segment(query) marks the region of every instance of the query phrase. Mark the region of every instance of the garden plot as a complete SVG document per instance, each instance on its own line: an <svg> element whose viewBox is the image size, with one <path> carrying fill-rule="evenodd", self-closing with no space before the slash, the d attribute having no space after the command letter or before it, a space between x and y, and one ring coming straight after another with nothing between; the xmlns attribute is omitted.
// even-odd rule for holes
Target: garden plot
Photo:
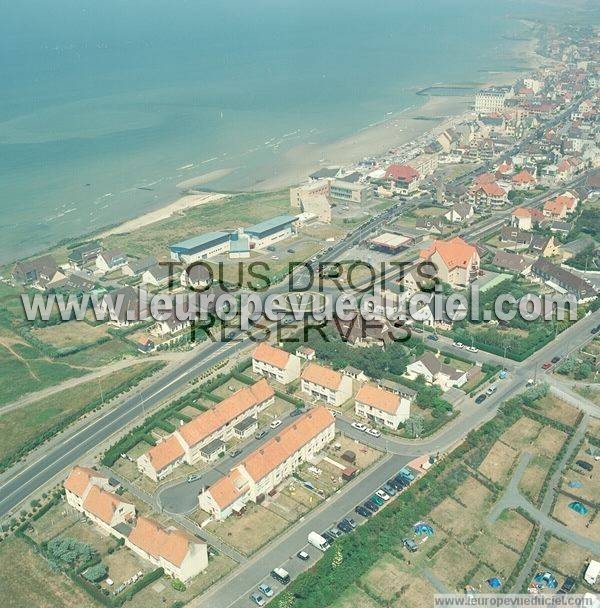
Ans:
<svg viewBox="0 0 600 608"><path fill-rule="evenodd" d="M32 329L32 333L37 339L58 349L73 347L78 347L94 343L103 338L110 337L107 331L108 327L106 324L92 325L84 322L74 321L71 321L45 327Z"/></svg>
<svg viewBox="0 0 600 608"><path fill-rule="evenodd" d="M514 448L500 440L496 441L478 469L480 472L492 481L498 483L504 483L508 481L509 475L515 464L519 452Z"/></svg>
<svg viewBox="0 0 600 608"><path fill-rule="evenodd" d="M153 566L150 562L143 560L129 549L125 547L121 547L112 553L104 556L102 561L108 569L108 576L115 584L111 587L104 582L101 586L109 590L117 588L122 584L140 572L145 574L152 570Z"/></svg>
<svg viewBox="0 0 600 608"><path fill-rule="evenodd" d="M479 557L480 561L486 564L495 570L494 574L508 577L519 559L519 553L502 544L498 539L481 531L473 541L469 543L469 549Z"/></svg>
<svg viewBox="0 0 600 608"><path fill-rule="evenodd" d="M587 502L596 503L600 502L600 463L595 462L593 458L585 452L585 447L582 447L575 460L581 459L593 465L593 470L590 472L580 468L577 464L573 463L571 467L564 472L561 489L564 491Z"/></svg>
<svg viewBox="0 0 600 608"><path fill-rule="evenodd" d="M525 546L534 528L533 524L519 513L513 510L504 510L493 525L492 532L505 544L520 552Z"/></svg>
<svg viewBox="0 0 600 608"><path fill-rule="evenodd" d="M223 521L214 521L207 524L206 529L220 538L226 543L232 546L245 555L249 556L288 527L288 521L273 511L260 505L249 503L243 513L238 516L234 514ZM199 510L196 514L196 521L202 521L209 516L205 513Z"/></svg>
<svg viewBox="0 0 600 608"><path fill-rule="evenodd" d="M551 394L550 394L537 401L536 404L535 410L546 417L567 425L572 426L576 424L580 414L579 410L575 407L568 404L562 400Z"/></svg>
<svg viewBox="0 0 600 608"><path fill-rule="evenodd" d="M453 497L448 497L441 502L430 514L430 518L434 521L435 525L440 527L449 534L459 537L466 537L472 534L473 529L476 524L469 516L468 510L459 503Z"/></svg>
<svg viewBox="0 0 600 608"><path fill-rule="evenodd" d="M291 481L287 486L283 488L273 497L267 500L261 505L287 520L291 523L296 521L310 510L320 503L322 499L317 495L295 481Z"/></svg>
<svg viewBox="0 0 600 608"><path fill-rule="evenodd" d="M549 470L552 464L552 460L546 457L537 455L532 457L523 474L519 481L518 488L522 495L532 502L533 504L537 504Z"/></svg>
<svg viewBox="0 0 600 608"><path fill-rule="evenodd" d="M220 399L224 399L230 396L237 391L248 386L248 385L234 378L230 378L228 381L214 389L211 394Z"/></svg>
<svg viewBox="0 0 600 608"><path fill-rule="evenodd" d="M347 590L335 603L331 605L331 608L355 608L360 606L360 608L380 608L379 604L369 596L356 585L351 585Z"/></svg>
<svg viewBox="0 0 600 608"><path fill-rule="evenodd" d="M492 492L485 486L472 476L469 476L459 487L454 494L454 498L465 506L470 511L480 514L493 498Z"/></svg>
<svg viewBox="0 0 600 608"><path fill-rule="evenodd" d="M464 547L455 540L451 540L438 552L435 558L435 564L432 569L436 576L448 586L450 590L457 590L465 577L479 563L479 559L472 554Z"/></svg>
<svg viewBox="0 0 600 608"><path fill-rule="evenodd" d="M504 443L517 450L527 449L534 441L537 437L543 425L526 416L523 416L508 429L503 434L500 438Z"/></svg>
<svg viewBox="0 0 600 608"><path fill-rule="evenodd" d="M541 563L552 572L559 573L563 576L576 576L584 570L584 566L590 557L596 560L600 560L600 556L596 555L590 555L575 544L567 542L552 535L541 559Z"/></svg>
<svg viewBox="0 0 600 608"><path fill-rule="evenodd" d="M325 451L330 457L344 465L345 463L340 457L347 451L355 452L356 458L355 466L362 470L366 469L375 462L382 456L381 452L354 439L346 436L340 433L336 435L335 441L328 445Z"/></svg>
<svg viewBox="0 0 600 608"><path fill-rule="evenodd" d="M569 507L569 504L573 502L575 498L560 494L556 502L552 514L555 519L570 529L584 537L587 537L597 542L600 542L600 517L594 517L596 511L589 505L585 505L588 509L587 515L581 515Z"/></svg>

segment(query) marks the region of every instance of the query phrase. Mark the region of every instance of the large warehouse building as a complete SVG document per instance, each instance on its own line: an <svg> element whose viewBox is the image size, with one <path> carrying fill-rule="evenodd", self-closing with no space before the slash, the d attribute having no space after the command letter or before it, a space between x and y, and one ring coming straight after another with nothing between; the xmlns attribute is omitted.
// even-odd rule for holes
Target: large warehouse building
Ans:
<svg viewBox="0 0 600 608"><path fill-rule="evenodd" d="M281 215L248 227L244 229L244 233L250 237L251 248L258 249L262 249L272 244L290 237L295 233L294 223L298 217L287 214Z"/></svg>
<svg viewBox="0 0 600 608"><path fill-rule="evenodd" d="M171 258L173 261L191 263L200 260L208 259L217 255L229 252L230 246L230 236L229 232L217 231L202 234L174 244L170 246Z"/></svg>

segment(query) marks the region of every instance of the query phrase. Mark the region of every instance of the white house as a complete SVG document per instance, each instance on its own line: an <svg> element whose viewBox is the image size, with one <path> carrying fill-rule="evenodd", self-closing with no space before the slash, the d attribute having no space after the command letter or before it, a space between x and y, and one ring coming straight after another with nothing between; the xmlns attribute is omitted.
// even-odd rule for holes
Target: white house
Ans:
<svg viewBox="0 0 600 608"><path fill-rule="evenodd" d="M443 391L447 391L450 387L459 387L463 385L468 381L467 372L453 367L444 363L441 359L428 350L418 359L407 366L406 377L410 379L415 379L421 375L428 383L438 385Z"/></svg>
<svg viewBox="0 0 600 608"><path fill-rule="evenodd" d="M351 378L333 370L311 362L303 371L301 377L301 390L312 397L326 401L329 405L339 406L351 398L353 387Z"/></svg>
<svg viewBox="0 0 600 608"><path fill-rule="evenodd" d="M96 266L98 270L104 273L110 272L127 265L128 261L126 254L120 251L110 251L106 250L99 253L96 259Z"/></svg>
<svg viewBox="0 0 600 608"><path fill-rule="evenodd" d="M335 418L326 408L321 406L308 411L250 455L226 475L200 493L199 498L199 506L217 520L223 520L233 513L241 513L248 502L256 502L267 495L298 468L304 462L311 459L335 438Z"/></svg>
<svg viewBox="0 0 600 608"><path fill-rule="evenodd" d="M368 384L364 384L355 396L355 411L356 415L366 418L374 423L394 429L398 428L400 424L409 418L411 402L414 401L414 395L411 399L399 394Z"/></svg>
<svg viewBox="0 0 600 608"><path fill-rule="evenodd" d="M252 364L253 372L275 380L282 384L287 384L299 378L301 370L301 362L300 358L281 349L272 346L265 342L261 342L252 353Z"/></svg>

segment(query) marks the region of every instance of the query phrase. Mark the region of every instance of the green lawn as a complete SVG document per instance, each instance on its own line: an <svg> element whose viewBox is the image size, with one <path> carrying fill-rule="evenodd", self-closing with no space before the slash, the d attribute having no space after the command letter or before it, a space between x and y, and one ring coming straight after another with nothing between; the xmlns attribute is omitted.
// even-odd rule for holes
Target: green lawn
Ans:
<svg viewBox="0 0 600 608"><path fill-rule="evenodd" d="M0 416L0 460L10 456L30 440L40 435L58 423L66 417L81 409L101 395L134 377L155 364L151 362L147 362L134 365L130 367L116 372L107 377L83 383L78 386L58 392L46 398L32 403Z"/></svg>

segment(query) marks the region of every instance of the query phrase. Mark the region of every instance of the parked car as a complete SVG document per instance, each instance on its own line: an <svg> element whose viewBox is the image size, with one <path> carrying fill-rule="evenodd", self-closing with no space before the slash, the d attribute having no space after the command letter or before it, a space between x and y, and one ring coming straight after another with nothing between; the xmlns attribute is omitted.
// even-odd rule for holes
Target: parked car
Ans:
<svg viewBox="0 0 600 608"><path fill-rule="evenodd" d="M310 555L305 551L301 550L296 555L297 557L303 561L306 561L310 559Z"/></svg>
<svg viewBox="0 0 600 608"><path fill-rule="evenodd" d="M302 415L306 410L302 408L296 408L290 413L290 417L296 417Z"/></svg>
<svg viewBox="0 0 600 608"><path fill-rule="evenodd" d="M575 578L570 576L568 576L565 580L559 591L560 594L560 592L565 593L570 593L574 589L576 582Z"/></svg>
<svg viewBox="0 0 600 608"><path fill-rule="evenodd" d="M271 597L274 593L272 588L268 585L265 583L263 583L259 585L258 590L267 597Z"/></svg>
<svg viewBox="0 0 600 608"><path fill-rule="evenodd" d="M337 524L337 529L344 533L348 533L352 532L352 528L348 523L343 520Z"/></svg>
<svg viewBox="0 0 600 608"><path fill-rule="evenodd" d="M335 538L342 536L342 532L336 527L331 527L333 528L329 529L329 533Z"/></svg>
<svg viewBox="0 0 600 608"><path fill-rule="evenodd" d="M386 501L390 500L390 496L382 489L378 489L380 490L377 490L376 495L378 496L385 501Z"/></svg>
<svg viewBox="0 0 600 608"><path fill-rule="evenodd" d="M250 597L251 601L252 601L258 606L264 606L265 604L265 600L263 596L257 593L253 593Z"/></svg>
<svg viewBox="0 0 600 608"><path fill-rule="evenodd" d="M265 429L260 429L254 434L255 439L259 440L263 438L267 435L268 431Z"/></svg>
<svg viewBox="0 0 600 608"><path fill-rule="evenodd" d="M374 502L376 505L380 507L383 506L385 501L380 497L376 494L375 493L372 497L371 495L370 501Z"/></svg>
<svg viewBox="0 0 600 608"><path fill-rule="evenodd" d="M402 541L404 547L409 551L411 552L415 552L418 550L418 546L413 540L406 538Z"/></svg>
<svg viewBox="0 0 600 608"><path fill-rule="evenodd" d="M466 346L465 349L466 350L470 352L475 353L479 352L479 349L473 346Z"/></svg>
<svg viewBox="0 0 600 608"><path fill-rule="evenodd" d="M497 389L497 385L498 384L494 383L486 390L486 394L487 396L491 396Z"/></svg>
<svg viewBox="0 0 600 608"><path fill-rule="evenodd" d="M592 335L593 334L595 334L599 332L600 330L600 325L599 325L595 327L591 330Z"/></svg>
<svg viewBox="0 0 600 608"><path fill-rule="evenodd" d="M281 425L282 423L283 422L279 419L276 419L270 422L270 427L271 429L275 429Z"/></svg>
<svg viewBox="0 0 600 608"><path fill-rule="evenodd" d="M199 474L192 474L187 476L187 483L191 483L197 481L201 479L201 475Z"/></svg>
<svg viewBox="0 0 600 608"><path fill-rule="evenodd" d="M397 475L394 479L401 487L402 489L408 486L410 483L408 480L401 475Z"/></svg>
<svg viewBox="0 0 600 608"><path fill-rule="evenodd" d="M551 368L552 366L553 365L549 362L547 362L542 365L542 369L547 370Z"/></svg>
<svg viewBox="0 0 600 608"><path fill-rule="evenodd" d="M428 340L434 341L438 341L439 339L439 337L435 334L429 334L427 337Z"/></svg>
<svg viewBox="0 0 600 608"><path fill-rule="evenodd" d="M455 341L454 343L453 341L453 346L460 349L464 348L464 344L460 342Z"/></svg>
<svg viewBox="0 0 600 608"><path fill-rule="evenodd" d="M397 492L395 488L391 485L386 483L382 488L382 490L388 494L390 496L395 496Z"/></svg>
<svg viewBox="0 0 600 608"><path fill-rule="evenodd" d="M229 456L232 458L234 458L238 456L242 453L242 449L240 448L235 448L229 451Z"/></svg>
<svg viewBox="0 0 600 608"><path fill-rule="evenodd" d="M482 402L486 400L487 396L485 393L481 393L475 400L476 405L477 404L481 404Z"/></svg>
<svg viewBox="0 0 600 608"><path fill-rule="evenodd" d="M364 506L360 505L356 507L355 507L354 511L359 515L366 518L370 516L371 512Z"/></svg>
<svg viewBox="0 0 600 608"><path fill-rule="evenodd" d="M359 422L353 422L351 426L357 430L364 432L367 430L367 426Z"/></svg>
<svg viewBox="0 0 600 608"><path fill-rule="evenodd" d="M561 359L561 357L560 356L556 356L551 359L551 363L554 364L558 363Z"/></svg>
<svg viewBox="0 0 600 608"><path fill-rule="evenodd" d="M379 430L371 428L367 428L365 432L370 435L377 438L381 436L381 432Z"/></svg>
<svg viewBox="0 0 600 608"><path fill-rule="evenodd" d="M581 468L587 471L592 471L594 466L590 463L586 461L580 459L576 461L576 464Z"/></svg>
<svg viewBox="0 0 600 608"><path fill-rule="evenodd" d="M357 525L354 519L350 517L346 517L343 521L347 522L353 530L354 529L355 529Z"/></svg>
<svg viewBox="0 0 600 608"><path fill-rule="evenodd" d="M372 500L370 499L364 503L364 507L372 513L376 513L379 509L379 505Z"/></svg>
<svg viewBox="0 0 600 608"><path fill-rule="evenodd" d="M331 544L335 541L336 538L327 531L320 534L325 539Z"/></svg>

